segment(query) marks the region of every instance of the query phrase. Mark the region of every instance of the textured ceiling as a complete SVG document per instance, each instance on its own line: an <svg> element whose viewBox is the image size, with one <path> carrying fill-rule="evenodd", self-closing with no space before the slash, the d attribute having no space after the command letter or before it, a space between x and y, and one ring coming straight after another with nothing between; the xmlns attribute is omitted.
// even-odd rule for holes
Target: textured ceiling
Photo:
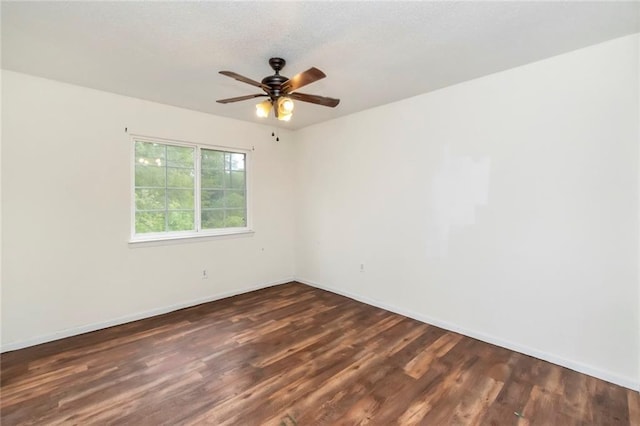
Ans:
<svg viewBox="0 0 640 426"><path fill-rule="evenodd" d="M320 68L328 77L304 88L302 92L340 98L342 103L334 109L298 102L292 121L286 124L269 117L269 124L298 128L398 100L614 38L640 31L640 3L634 2L159 2L2 2L2 68L93 88L247 121L266 122L255 116L254 100L225 105L215 103L216 99L259 93L253 87L218 74L218 70L231 70L256 80L272 73L266 60L277 55L288 60L282 74L290 77L312 66Z"/></svg>

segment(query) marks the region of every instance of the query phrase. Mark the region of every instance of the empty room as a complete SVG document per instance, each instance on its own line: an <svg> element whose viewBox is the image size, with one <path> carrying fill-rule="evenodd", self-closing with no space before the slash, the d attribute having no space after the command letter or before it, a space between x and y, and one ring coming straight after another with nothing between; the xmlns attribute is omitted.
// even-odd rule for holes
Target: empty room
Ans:
<svg viewBox="0 0 640 426"><path fill-rule="evenodd" d="M343 1L231 2L1 2L0 276L1 284L0 424L5 425L437 425L640 425L640 2Z"/></svg>

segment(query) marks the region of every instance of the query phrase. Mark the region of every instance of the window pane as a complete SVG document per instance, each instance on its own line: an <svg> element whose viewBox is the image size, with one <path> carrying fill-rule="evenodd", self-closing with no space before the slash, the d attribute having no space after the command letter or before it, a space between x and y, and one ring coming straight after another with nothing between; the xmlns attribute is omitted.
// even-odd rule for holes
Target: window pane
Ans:
<svg viewBox="0 0 640 426"><path fill-rule="evenodd" d="M245 169L245 154L233 153L231 155L231 165L230 170L240 171L244 171Z"/></svg>
<svg viewBox="0 0 640 426"><path fill-rule="evenodd" d="M201 168L203 169L224 170L224 152L212 150L202 149L201 152Z"/></svg>
<svg viewBox="0 0 640 426"><path fill-rule="evenodd" d="M176 167L193 168L194 164L194 149L189 147L171 146L167 146L167 167Z"/></svg>
<svg viewBox="0 0 640 426"><path fill-rule="evenodd" d="M203 150L202 158L201 183L201 221L202 229L209 229L247 226L246 215L246 179L245 164L246 154L209 150Z"/></svg>
<svg viewBox="0 0 640 426"><path fill-rule="evenodd" d="M167 170L167 187L174 188L194 188L194 173L193 169L179 168L173 168L169 167Z"/></svg>
<svg viewBox="0 0 640 426"><path fill-rule="evenodd" d="M202 169L202 180L201 184L202 188L223 188L224 178L224 171L218 170L208 170Z"/></svg>
<svg viewBox="0 0 640 426"><path fill-rule="evenodd" d="M226 204L225 202L227 208L245 208L245 196L244 191L226 191Z"/></svg>
<svg viewBox="0 0 640 426"><path fill-rule="evenodd" d="M168 189L167 194L168 210L189 209L194 209L194 194L193 190L185 189Z"/></svg>
<svg viewBox="0 0 640 426"><path fill-rule="evenodd" d="M225 227L242 227L246 226L246 216L244 210L226 210Z"/></svg>
<svg viewBox="0 0 640 426"><path fill-rule="evenodd" d="M151 165L147 166L137 164L135 170L135 187L165 187L165 168L155 165Z"/></svg>
<svg viewBox="0 0 640 426"><path fill-rule="evenodd" d="M224 210L202 210L201 223L202 221L202 229L209 229L220 228L224 227Z"/></svg>
<svg viewBox="0 0 640 426"><path fill-rule="evenodd" d="M136 164L145 165L155 165L164 166L166 155L166 147L165 145L147 142L136 141L135 146L135 150L136 156L135 160Z"/></svg>
<svg viewBox="0 0 640 426"><path fill-rule="evenodd" d="M226 176L228 177L228 181L226 187L236 189L245 189L245 171L230 171L232 172L227 172Z"/></svg>
<svg viewBox="0 0 640 426"><path fill-rule="evenodd" d="M195 148L147 142L135 141L136 164L135 179L135 233L163 232L185 230L195 230L194 222L195 154Z"/></svg>
<svg viewBox="0 0 640 426"><path fill-rule="evenodd" d="M136 233L163 232L165 231L165 212L136 212Z"/></svg>
<svg viewBox="0 0 640 426"><path fill-rule="evenodd" d="M201 202L203 208L219 208L224 207L224 191L220 190L202 190L202 197Z"/></svg>
<svg viewBox="0 0 640 426"><path fill-rule="evenodd" d="M135 189L136 205L136 210L146 210L165 209L165 190L152 188L152 189L145 188L141 189Z"/></svg>
<svg viewBox="0 0 640 426"><path fill-rule="evenodd" d="M194 222L194 211L170 211L168 216L169 220L169 231L180 231L193 230L195 229Z"/></svg>

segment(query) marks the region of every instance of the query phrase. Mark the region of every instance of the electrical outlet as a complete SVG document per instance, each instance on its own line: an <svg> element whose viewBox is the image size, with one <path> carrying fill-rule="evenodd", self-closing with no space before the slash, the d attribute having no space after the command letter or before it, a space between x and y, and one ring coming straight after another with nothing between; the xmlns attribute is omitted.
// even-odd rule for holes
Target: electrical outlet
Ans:
<svg viewBox="0 0 640 426"><path fill-rule="evenodd" d="M364 272L365 271L365 267L364 263L361 263L360 266L360 272Z"/></svg>
<svg viewBox="0 0 640 426"><path fill-rule="evenodd" d="M202 274L201 278L204 280L208 279L208 274L206 269L204 269L202 270Z"/></svg>

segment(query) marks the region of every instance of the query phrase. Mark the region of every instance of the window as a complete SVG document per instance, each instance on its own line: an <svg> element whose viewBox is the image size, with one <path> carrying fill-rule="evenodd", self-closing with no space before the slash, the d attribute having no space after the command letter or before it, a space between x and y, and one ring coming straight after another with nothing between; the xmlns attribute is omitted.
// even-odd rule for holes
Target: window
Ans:
<svg viewBox="0 0 640 426"><path fill-rule="evenodd" d="M237 233L249 231L247 194L247 162L248 152L221 148L138 138L134 138L133 217L132 241L139 241Z"/></svg>

